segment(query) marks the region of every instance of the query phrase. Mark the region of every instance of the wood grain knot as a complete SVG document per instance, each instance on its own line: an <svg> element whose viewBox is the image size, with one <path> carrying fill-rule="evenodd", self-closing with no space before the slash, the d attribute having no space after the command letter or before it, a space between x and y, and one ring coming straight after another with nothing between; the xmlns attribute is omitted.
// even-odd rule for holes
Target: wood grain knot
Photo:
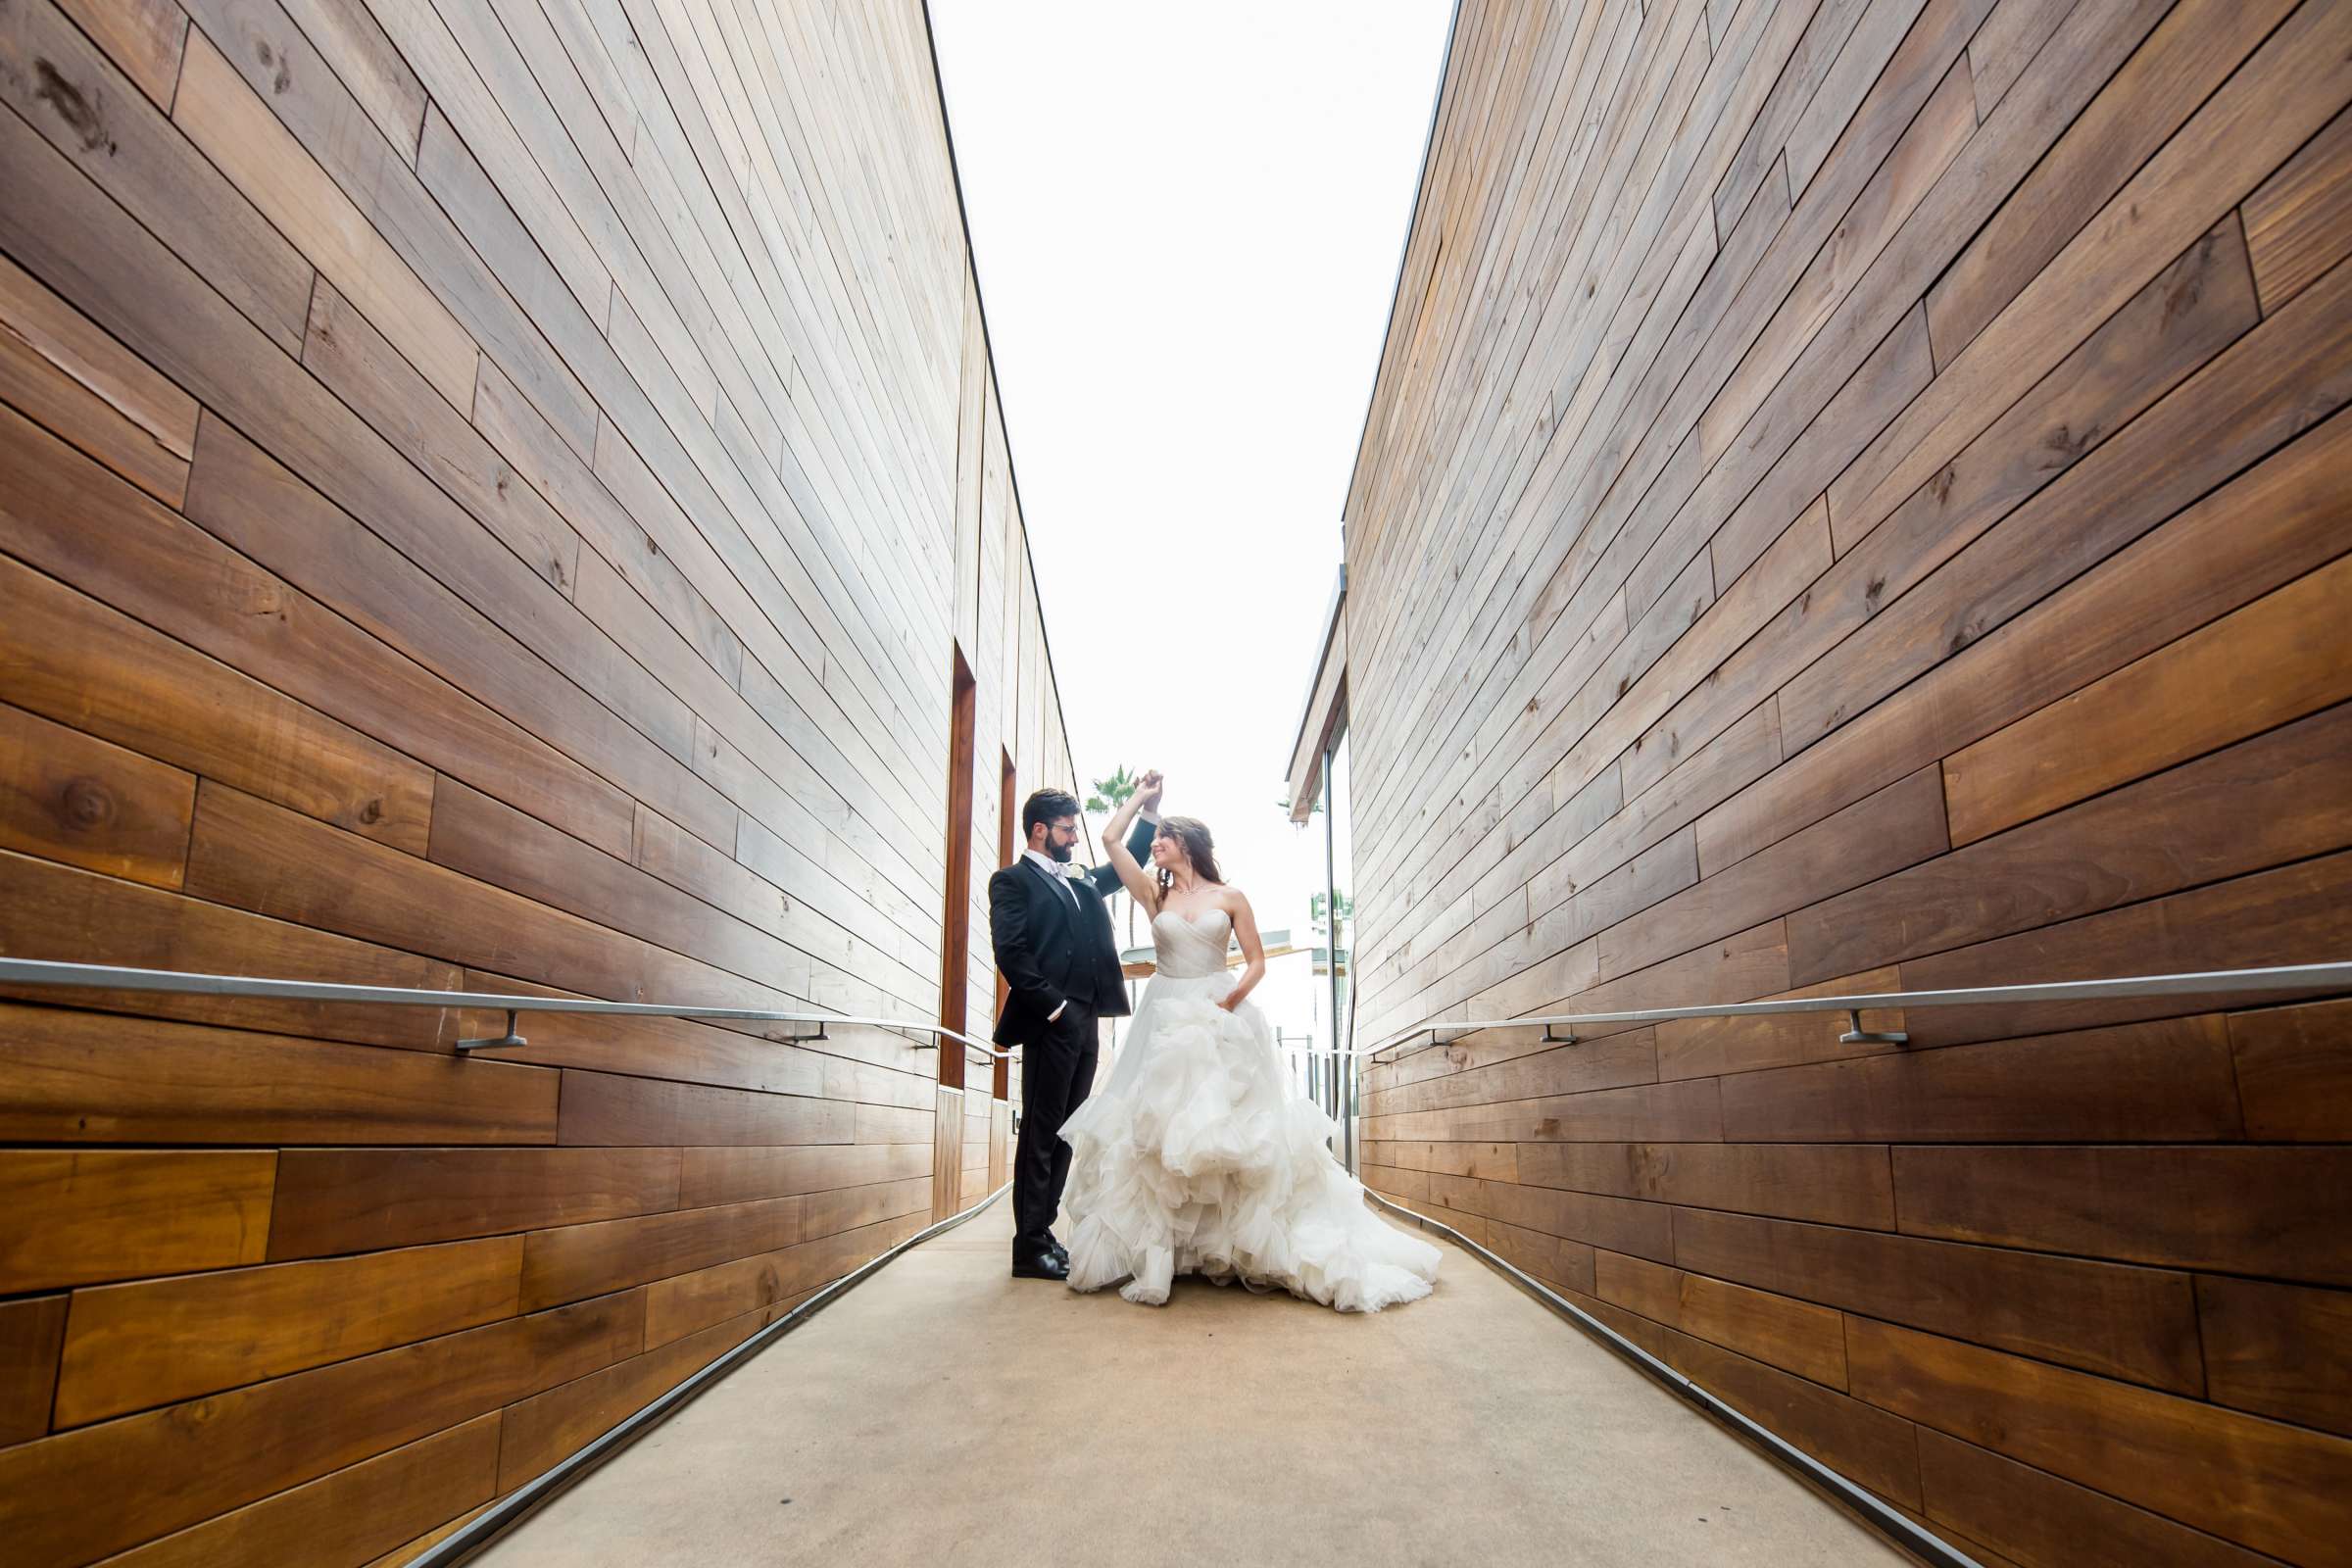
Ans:
<svg viewBox="0 0 2352 1568"><path fill-rule="evenodd" d="M101 780L82 775L69 781L63 793L64 820L69 827L76 831L89 832L102 829L111 824L117 815L117 805L114 795Z"/></svg>

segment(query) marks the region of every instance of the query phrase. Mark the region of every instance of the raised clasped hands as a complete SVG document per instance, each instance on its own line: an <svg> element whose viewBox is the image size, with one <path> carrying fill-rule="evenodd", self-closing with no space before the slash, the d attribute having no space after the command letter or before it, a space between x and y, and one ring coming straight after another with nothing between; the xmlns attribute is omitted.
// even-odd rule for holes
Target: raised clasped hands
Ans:
<svg viewBox="0 0 2352 1568"><path fill-rule="evenodd" d="M1145 772L1139 781L1138 800L1141 808L1147 809L1154 808L1158 804L1164 788L1164 777L1158 769L1150 769Z"/></svg>

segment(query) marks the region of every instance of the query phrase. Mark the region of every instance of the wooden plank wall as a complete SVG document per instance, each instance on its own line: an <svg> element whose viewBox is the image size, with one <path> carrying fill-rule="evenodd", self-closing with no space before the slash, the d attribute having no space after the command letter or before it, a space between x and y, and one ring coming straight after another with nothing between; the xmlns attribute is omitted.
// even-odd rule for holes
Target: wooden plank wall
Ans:
<svg viewBox="0 0 2352 1568"><path fill-rule="evenodd" d="M941 996L951 674L957 645L979 681L973 890L1000 859L1000 777L1073 785L918 3L790 0L0 0L0 954L296 978L931 1017ZM849 1269L1001 1182L1008 1109L980 1071L968 1096L942 1095L935 1052L894 1032L850 1029L802 1047L756 1027L527 1016L528 1050L461 1059L453 1041L498 1031L496 1014L52 993L0 1000L0 1551L22 1564L400 1561ZM972 944L971 1027L994 1015L986 940Z"/></svg>
<svg viewBox="0 0 2352 1568"><path fill-rule="evenodd" d="M1361 1039L1427 1019L1728 1002L1834 990L1961 986L2352 957L2352 8L2326 0L1465 0L1347 515ZM2340 1562L2352 1517L2352 1002L2230 1007L2207 1001L1911 1012L1908 1049L1839 1045L1842 1018L1611 1028L1556 1050L1516 1028L1396 1055L1368 1072L1363 1135L1372 1185L1484 1239L1791 1441L1997 1564Z"/></svg>

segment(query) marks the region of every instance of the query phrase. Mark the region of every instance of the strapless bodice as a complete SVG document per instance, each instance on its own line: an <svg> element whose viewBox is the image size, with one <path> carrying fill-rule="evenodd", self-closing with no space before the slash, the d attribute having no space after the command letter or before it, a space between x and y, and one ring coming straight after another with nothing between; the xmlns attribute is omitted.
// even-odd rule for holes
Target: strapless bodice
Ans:
<svg viewBox="0 0 2352 1568"><path fill-rule="evenodd" d="M1231 930L1231 918L1223 909L1213 909L1193 921L1174 911L1162 910L1152 920L1156 972L1170 978L1199 978L1224 972Z"/></svg>

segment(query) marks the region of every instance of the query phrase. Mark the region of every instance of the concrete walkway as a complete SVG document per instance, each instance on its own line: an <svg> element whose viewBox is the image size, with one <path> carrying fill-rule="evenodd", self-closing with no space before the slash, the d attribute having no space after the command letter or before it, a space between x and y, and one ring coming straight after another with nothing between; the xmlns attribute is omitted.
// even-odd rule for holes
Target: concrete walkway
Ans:
<svg viewBox="0 0 2352 1568"><path fill-rule="evenodd" d="M729 1377L476 1559L495 1568L829 1563L1337 1563L1372 1568L1431 1564L1845 1564L1912 1561L1452 1246L1432 1298L1368 1318L1343 1316L1294 1299L1183 1281L1158 1310L1007 1276L1010 1205L1003 1200L967 1224L911 1251Z"/></svg>

